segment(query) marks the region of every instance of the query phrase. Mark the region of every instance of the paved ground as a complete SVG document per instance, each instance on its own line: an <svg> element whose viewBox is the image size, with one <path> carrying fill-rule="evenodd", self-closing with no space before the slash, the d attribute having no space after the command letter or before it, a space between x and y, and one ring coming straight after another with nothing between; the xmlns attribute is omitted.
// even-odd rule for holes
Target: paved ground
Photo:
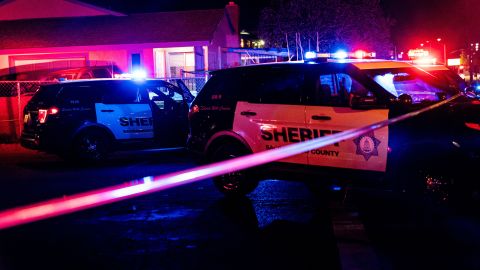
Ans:
<svg viewBox="0 0 480 270"><path fill-rule="evenodd" d="M350 190L345 198L340 196L328 198L312 193L301 183L270 180L262 183L256 191L243 200L227 200L215 190L209 180L142 197L45 221L0 231L0 269L238 269L480 269L480 223L475 215L464 215L442 207L432 207L428 204L413 202L387 192L373 192L369 190ZM56 157L22 149L14 145L0 145L0 210L37 201L121 183L145 176L181 170L195 165L185 152L133 152L116 155L107 163L89 168L68 164Z"/></svg>

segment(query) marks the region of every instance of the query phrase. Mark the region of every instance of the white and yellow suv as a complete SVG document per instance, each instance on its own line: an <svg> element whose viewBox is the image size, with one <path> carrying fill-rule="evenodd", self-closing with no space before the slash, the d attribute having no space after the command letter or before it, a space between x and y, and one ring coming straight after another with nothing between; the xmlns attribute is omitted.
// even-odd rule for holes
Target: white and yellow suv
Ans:
<svg viewBox="0 0 480 270"><path fill-rule="evenodd" d="M187 145L190 149L203 155L211 162L271 149L364 126L424 107L458 94L460 90L442 84L433 77L409 64L401 62L376 60L341 63L281 63L233 68L215 72L191 105L189 114L190 132ZM357 183L372 183L385 182L399 184L402 189L427 185L418 176L436 175L445 179L465 173L459 171L460 166L467 167L473 156L478 157L480 131L464 123L469 122L480 123L479 106L462 95L452 103L398 124L382 128L356 138L304 153L258 169L237 172L215 178L214 183L224 193L234 195L246 194L253 190L265 174L283 178L286 171L295 173L298 180L304 172L316 173L318 181L341 180Z"/></svg>

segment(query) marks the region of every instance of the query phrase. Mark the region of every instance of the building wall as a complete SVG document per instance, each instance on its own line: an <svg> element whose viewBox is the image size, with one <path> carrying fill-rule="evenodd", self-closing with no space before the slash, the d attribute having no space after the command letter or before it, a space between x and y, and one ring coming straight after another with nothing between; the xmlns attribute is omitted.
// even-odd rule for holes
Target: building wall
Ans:
<svg viewBox="0 0 480 270"><path fill-rule="evenodd" d="M122 71L127 72L129 71L129 67L127 50L97 50L95 51L91 51L88 53L89 61L111 61L115 63Z"/></svg>
<svg viewBox="0 0 480 270"><path fill-rule="evenodd" d="M208 48L208 62L209 70L213 70L236 66L240 66L240 55L233 53L228 53L224 52L223 48L236 48L240 47L239 26L239 7L235 3L231 2L225 7L225 15L221 20L215 32L211 43Z"/></svg>
<svg viewBox="0 0 480 270"><path fill-rule="evenodd" d="M8 56L6 55L0 55L0 75L4 75L9 73L8 69L9 65Z"/></svg>
<svg viewBox="0 0 480 270"><path fill-rule="evenodd" d="M147 74L147 78L148 77L152 78L155 77L154 54L154 49L152 48L146 48L142 50L141 58L142 64L142 65L144 69Z"/></svg>
<svg viewBox="0 0 480 270"><path fill-rule="evenodd" d="M16 20L21 19L44 18L67 17L92 16L107 15L121 15L121 14L74 1L56 0L8 0L3 3L0 3L0 20Z"/></svg>
<svg viewBox="0 0 480 270"><path fill-rule="evenodd" d="M239 47L240 43L239 34L239 7L231 1L225 8L225 15L218 24L211 40L184 42L172 42L141 44L118 44L95 46L85 46L46 48L16 49L0 50L0 70L14 67L15 60L20 55L25 55L26 59L22 59L21 63L28 63L30 56L37 55L31 59L32 64L44 60L53 55L69 58L69 54L75 54L78 60L79 54L84 54L86 63L93 63L93 61L114 61L124 72L132 72L132 54L140 54L142 65L150 77L158 76L162 73L170 77L168 52L177 48L189 47L194 55L193 69L198 71L205 70L211 70L240 65L240 55L233 53L226 53L223 48ZM101 9L80 5L76 1L60 0L8 0L0 5L0 19L15 19L34 16L54 17L58 15L62 17L91 16L110 14L108 10L103 13ZM163 61L157 50L161 48L166 49ZM164 66L163 68L156 67L161 61ZM52 6L46 10L45 6Z"/></svg>

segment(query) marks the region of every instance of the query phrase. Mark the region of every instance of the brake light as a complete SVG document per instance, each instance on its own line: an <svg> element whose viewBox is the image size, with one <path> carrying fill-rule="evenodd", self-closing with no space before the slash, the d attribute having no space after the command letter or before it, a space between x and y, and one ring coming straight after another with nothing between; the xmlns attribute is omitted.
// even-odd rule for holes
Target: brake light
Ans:
<svg viewBox="0 0 480 270"><path fill-rule="evenodd" d="M188 117L189 115L189 119L190 118L195 114L199 112L200 110L198 105L193 105L190 109L189 113Z"/></svg>
<svg viewBox="0 0 480 270"><path fill-rule="evenodd" d="M59 111L60 110L56 107L51 107L48 109L39 109L38 112L38 122L42 124L46 122L48 114L49 115L54 115L58 113Z"/></svg>
<svg viewBox="0 0 480 270"><path fill-rule="evenodd" d="M465 124L468 128L480 131L480 124L469 122L465 122Z"/></svg>

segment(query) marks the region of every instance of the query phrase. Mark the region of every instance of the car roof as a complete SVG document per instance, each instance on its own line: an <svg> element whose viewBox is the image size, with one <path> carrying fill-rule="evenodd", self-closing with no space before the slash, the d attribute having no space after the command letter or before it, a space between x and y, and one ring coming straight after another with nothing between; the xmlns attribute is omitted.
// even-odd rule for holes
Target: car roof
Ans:
<svg viewBox="0 0 480 270"><path fill-rule="evenodd" d="M439 71L446 70L444 71L450 70L449 68L443 65L418 65L417 68L427 71Z"/></svg>
<svg viewBox="0 0 480 270"><path fill-rule="evenodd" d="M352 60L349 59L345 60L331 60L319 62L292 61L290 62L268 63L236 67L219 70L211 72L214 75L220 73L226 73L237 70L258 70L267 69L273 67L297 67L301 66L305 67L320 66L318 67L325 66L337 67L347 65L355 66L357 68L361 70L381 69L398 68L413 68L414 66L408 63L399 61L389 60L374 59L368 60Z"/></svg>
<svg viewBox="0 0 480 270"><path fill-rule="evenodd" d="M362 70L377 69L398 68L409 68L413 67L412 65L404 62L398 61L390 61L386 60L384 61L374 61L356 62L352 62L352 66L353 65Z"/></svg>
<svg viewBox="0 0 480 270"><path fill-rule="evenodd" d="M113 82L111 83L119 82L117 83L124 82L132 82L140 84L143 84L151 82L160 82L169 83L164 80L160 79L139 79L119 78L95 78L91 79L85 79L73 80L59 81L58 84L65 84L74 85L79 84L77 85L96 84L106 83Z"/></svg>

